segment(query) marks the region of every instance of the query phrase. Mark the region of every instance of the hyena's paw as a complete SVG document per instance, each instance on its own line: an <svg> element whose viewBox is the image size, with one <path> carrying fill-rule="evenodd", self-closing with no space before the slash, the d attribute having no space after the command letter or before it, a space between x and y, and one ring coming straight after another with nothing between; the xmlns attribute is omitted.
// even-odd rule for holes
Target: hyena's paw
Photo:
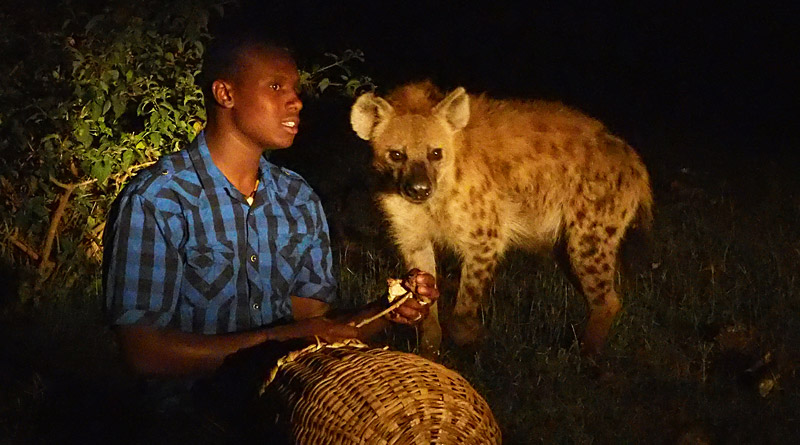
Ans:
<svg viewBox="0 0 800 445"><path fill-rule="evenodd" d="M608 333L608 329L605 325L599 326L595 324L589 323L582 336L580 341L581 355L589 357L597 356L601 354L605 346Z"/></svg>
<svg viewBox="0 0 800 445"><path fill-rule="evenodd" d="M436 361L440 355L440 349L442 337L441 326L440 326L437 318L433 316L430 316L425 319L420 327L419 350L420 355L431 360Z"/></svg>
<svg viewBox="0 0 800 445"><path fill-rule="evenodd" d="M609 305L609 308L603 311L596 310L591 314L581 339L581 354L585 356L596 356L601 354L606 344L609 333L615 316L619 310L619 303L613 305Z"/></svg>
<svg viewBox="0 0 800 445"><path fill-rule="evenodd" d="M434 362L438 362L441 357L441 350L440 346L435 346L431 344L425 342L421 342L419 346L419 355L425 358Z"/></svg>
<svg viewBox="0 0 800 445"><path fill-rule="evenodd" d="M588 357L595 357L601 354L604 348L605 342L604 340L600 340L596 338L591 338L584 335L581 340L580 345L580 349L581 355Z"/></svg>
<svg viewBox="0 0 800 445"><path fill-rule="evenodd" d="M447 332L449 336L457 345L462 346L475 343L484 339L487 335L487 331L481 322L477 317L459 316L454 316L447 322Z"/></svg>

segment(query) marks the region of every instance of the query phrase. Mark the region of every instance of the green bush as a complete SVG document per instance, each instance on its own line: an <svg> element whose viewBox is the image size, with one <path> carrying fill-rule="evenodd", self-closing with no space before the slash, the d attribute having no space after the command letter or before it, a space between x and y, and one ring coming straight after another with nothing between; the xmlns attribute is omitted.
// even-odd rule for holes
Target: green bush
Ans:
<svg viewBox="0 0 800 445"><path fill-rule="evenodd" d="M210 15L224 13L220 0L182 1L166 4L145 0L134 5L112 4L99 12L70 2L47 14L51 17L70 17L22 37L14 26L0 26L0 48L20 57L0 61L0 73L9 80L9 88L0 98L0 148L4 155L0 165L0 222L0 249L15 268L31 272L18 298L38 303L44 294L56 299L76 290L95 292L99 289L99 268L102 252L101 237L108 208L121 188L136 171L153 163L163 154L182 148L202 130L206 118L201 89L195 84L205 47L211 39L207 27ZM369 78L353 75L348 64L363 57L359 51L349 50L340 55L326 54L326 62L301 71L302 88L313 98L330 91L351 95L372 85Z"/></svg>

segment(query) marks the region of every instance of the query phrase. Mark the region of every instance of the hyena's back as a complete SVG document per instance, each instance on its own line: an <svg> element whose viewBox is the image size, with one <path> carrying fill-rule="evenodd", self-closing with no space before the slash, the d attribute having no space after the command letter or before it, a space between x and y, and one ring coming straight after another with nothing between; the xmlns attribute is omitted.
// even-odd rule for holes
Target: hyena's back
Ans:
<svg viewBox="0 0 800 445"><path fill-rule="evenodd" d="M652 200L647 172L638 155L622 140L609 133L603 124L559 103L539 101L504 101L478 96L470 98L470 120L462 132L461 146L455 162L452 189L462 189L468 184L486 188L500 204L496 210L505 216L497 222L511 243L525 247L551 244L562 234L568 235L588 219L590 224L602 224L604 229L623 232L637 215L641 224L649 222ZM470 220L481 221L479 206L469 205ZM457 193L454 198L472 199L469 194ZM440 192L449 187L441 184Z"/></svg>
<svg viewBox="0 0 800 445"><path fill-rule="evenodd" d="M359 99L353 109L353 125L359 135L372 142L377 170L391 173L399 188L384 190L379 197L408 267L431 268L431 241L452 245L463 259L462 276L454 316L471 321L451 332L457 340L470 341L474 336L477 310L501 255L511 246L531 247L551 244L562 234L567 241L567 252L574 272L589 303L590 317L584 337L584 347L589 353L600 350L620 303L613 285L617 255L622 237L637 215L648 221L652 201L647 171L638 156L625 142L609 133L603 124L561 104L552 102L496 100L483 96L469 96L460 88L444 98L429 84L412 84L396 91L384 101L379 98ZM422 201L408 198L408 182L430 183L429 192ZM401 148L403 162L395 162L389 154ZM440 147L446 155L431 157L432 147ZM374 115L362 114L374 102Z"/></svg>

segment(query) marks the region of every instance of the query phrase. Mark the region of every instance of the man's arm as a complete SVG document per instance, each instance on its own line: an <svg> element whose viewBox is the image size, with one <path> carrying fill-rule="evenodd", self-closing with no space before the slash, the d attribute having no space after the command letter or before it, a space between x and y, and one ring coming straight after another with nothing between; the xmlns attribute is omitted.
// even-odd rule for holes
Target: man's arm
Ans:
<svg viewBox="0 0 800 445"><path fill-rule="evenodd" d="M221 365L225 357L241 349L259 344L268 338L265 330L223 335L206 335L183 332L175 329L158 328L150 326L127 325L116 327L116 332L125 361L138 373L151 375L174 376L209 373Z"/></svg>
<svg viewBox="0 0 800 445"><path fill-rule="evenodd" d="M318 336L326 342L335 342L350 338L367 340L390 325L390 321L385 318L380 318L358 330L347 323L362 320L378 313L386 307L382 303L374 302L354 312L330 319L324 317L329 314L330 306L326 303L309 298L292 297L293 313L296 321L292 323L258 330L232 334L208 335L182 332L174 329L163 329L146 326L118 326L116 329L125 360L139 373L157 375L186 375L211 373L219 367L227 356L241 349L254 346L268 340L285 340ZM404 324L414 324L428 316L428 305L422 305L414 299L409 299L394 311L395 315L388 318L393 322ZM416 273L412 278L417 294L435 301L439 294L435 286L435 280L430 274Z"/></svg>
<svg viewBox="0 0 800 445"><path fill-rule="evenodd" d="M208 335L188 333L173 329L131 325L125 326L118 326L116 330L124 358L135 371L142 374L169 376L175 376L211 373L219 367L227 356L241 350L272 339L280 341L298 338L310 338L316 336L330 343L359 336L359 330L354 327L317 316L284 325L252 331L228 334Z"/></svg>

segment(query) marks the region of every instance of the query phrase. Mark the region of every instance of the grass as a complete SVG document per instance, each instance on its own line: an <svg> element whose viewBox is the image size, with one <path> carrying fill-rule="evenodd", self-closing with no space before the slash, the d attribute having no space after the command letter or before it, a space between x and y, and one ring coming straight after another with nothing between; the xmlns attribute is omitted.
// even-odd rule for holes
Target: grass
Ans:
<svg viewBox="0 0 800 445"><path fill-rule="evenodd" d="M715 165L689 158L651 165L657 200L657 217L644 253L629 245L625 257L639 263L627 268L618 281L626 300L605 355L594 361L580 357L576 343L586 317L584 301L550 258L512 251L499 269L483 318L490 334L484 343L464 350L447 343L441 360L467 377L491 405L503 429L506 443L792 443L800 437L798 374L800 363L800 296L798 292L800 249L800 191L789 167L767 157L753 159L742 156ZM360 273L351 265L351 275L377 278L398 272L388 251L385 258L363 264ZM454 296L458 278L457 260L445 254L441 284L445 298ZM414 348L414 341L403 335L396 336L396 348ZM374 228L375 220L363 224Z"/></svg>
<svg viewBox="0 0 800 445"><path fill-rule="evenodd" d="M800 270L800 193L789 162L742 158L716 165L689 157L677 160L666 154L647 157L657 197L657 214L646 252L633 252L634 261L618 279L625 303L604 356L593 361L580 357L576 342L586 317L583 299L549 258L511 251L500 268L482 316L490 334L484 342L466 349L445 343L441 362L463 374L488 401L503 431L505 443L794 443L800 436L798 374L800 370ZM94 295L46 305L36 312L5 309L0 342L4 359L0 367L0 439L1 443L62 442L77 438L129 443L133 419L143 416L132 378L120 364L112 338L103 324ZM374 209L362 193L345 188L360 171L356 168L343 173L330 158L319 157L328 170L293 166L324 194L335 239L344 305L356 306L380 294L386 278L403 272ZM445 322L458 281L458 261L446 252L440 272ZM416 332L405 329L386 339L397 350L416 349ZM213 426L194 427L198 437ZM303 163L313 157L304 152Z"/></svg>

